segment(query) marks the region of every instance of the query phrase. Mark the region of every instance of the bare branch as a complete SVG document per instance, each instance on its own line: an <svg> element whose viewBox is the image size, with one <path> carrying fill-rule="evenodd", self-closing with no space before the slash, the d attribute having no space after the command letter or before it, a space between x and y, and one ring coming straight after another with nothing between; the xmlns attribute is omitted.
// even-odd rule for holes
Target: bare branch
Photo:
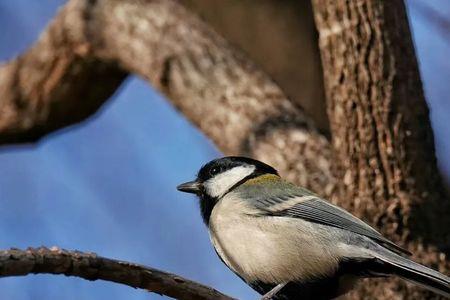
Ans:
<svg viewBox="0 0 450 300"><path fill-rule="evenodd" d="M78 121L92 114L120 84L125 72L138 74L168 96L169 100L207 135L227 154L247 154L278 166L283 175L324 195L331 195L335 182L330 169L330 145L326 138L316 130L312 123L299 108L291 103L276 84L256 66L177 2L169 0L138 1L134 0L70 0L47 29L34 47L20 57L0 68L0 144L32 141L48 132Z"/></svg>
<svg viewBox="0 0 450 300"><path fill-rule="evenodd" d="M190 300L213 300L217 299L222 300L232 300L234 299L221 293L214 289L184 278L180 276L137 264L101 257L93 253L86 253L75 251L68 251L54 247L50 249L43 247L38 248L29 248L25 250L13 249L0 251L0 277L17 276L22 276L30 274L63 274L67 276L73 276L93 281L98 279L118 283L179 299Z"/></svg>

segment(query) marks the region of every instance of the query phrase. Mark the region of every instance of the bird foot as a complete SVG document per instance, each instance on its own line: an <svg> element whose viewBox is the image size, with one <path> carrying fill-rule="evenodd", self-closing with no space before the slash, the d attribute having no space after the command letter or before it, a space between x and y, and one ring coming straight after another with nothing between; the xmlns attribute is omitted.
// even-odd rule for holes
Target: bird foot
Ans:
<svg viewBox="0 0 450 300"><path fill-rule="evenodd" d="M276 286L271 290L267 293L263 295L260 299L261 300L271 300L273 296L274 296L287 284L285 283L281 283Z"/></svg>

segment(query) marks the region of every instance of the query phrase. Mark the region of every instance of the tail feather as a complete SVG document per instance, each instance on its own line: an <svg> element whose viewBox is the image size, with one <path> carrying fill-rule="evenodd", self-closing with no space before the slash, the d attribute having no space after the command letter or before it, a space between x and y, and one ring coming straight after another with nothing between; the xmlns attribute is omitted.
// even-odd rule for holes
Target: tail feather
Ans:
<svg viewBox="0 0 450 300"><path fill-rule="evenodd" d="M383 250L374 253L375 257L392 267L392 274L437 293L450 299L450 277L422 265L383 248Z"/></svg>

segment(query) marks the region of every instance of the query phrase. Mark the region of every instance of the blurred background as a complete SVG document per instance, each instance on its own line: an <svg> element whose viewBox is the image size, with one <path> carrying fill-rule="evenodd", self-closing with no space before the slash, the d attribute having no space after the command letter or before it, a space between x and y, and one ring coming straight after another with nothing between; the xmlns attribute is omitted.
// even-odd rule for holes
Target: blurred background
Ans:
<svg viewBox="0 0 450 300"><path fill-rule="evenodd" d="M257 295L221 263L210 244L206 229L202 223L195 198L178 192L174 189L178 183L192 179L200 166L209 160L221 155L213 145L160 95L141 79L131 76L94 117L80 125L71 127L50 135L36 145L0 147L0 249L34 247L44 245L95 252L103 256L136 262L178 274L214 287L219 290L240 299L256 299ZM450 2L446 0L406 0L407 4L425 91L430 108L439 165L448 185L450 178L450 58ZM81 279L47 275L0 279L1 299L161 299L158 295L107 282L89 282ZM65 1L61 0L0 0L0 61L7 61L24 51L35 42L40 33Z"/></svg>

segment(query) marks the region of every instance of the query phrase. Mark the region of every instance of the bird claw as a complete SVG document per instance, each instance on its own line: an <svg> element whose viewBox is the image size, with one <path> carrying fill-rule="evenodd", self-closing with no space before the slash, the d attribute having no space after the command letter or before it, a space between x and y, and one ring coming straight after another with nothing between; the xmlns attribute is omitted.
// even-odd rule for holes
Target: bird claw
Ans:
<svg viewBox="0 0 450 300"><path fill-rule="evenodd" d="M262 300L271 300L274 295L275 294L269 294L271 295L266 294L264 295L259 299Z"/></svg>
<svg viewBox="0 0 450 300"><path fill-rule="evenodd" d="M276 286L271 290L267 293L263 295L260 299L261 300L270 300L287 284L285 283L281 283Z"/></svg>

